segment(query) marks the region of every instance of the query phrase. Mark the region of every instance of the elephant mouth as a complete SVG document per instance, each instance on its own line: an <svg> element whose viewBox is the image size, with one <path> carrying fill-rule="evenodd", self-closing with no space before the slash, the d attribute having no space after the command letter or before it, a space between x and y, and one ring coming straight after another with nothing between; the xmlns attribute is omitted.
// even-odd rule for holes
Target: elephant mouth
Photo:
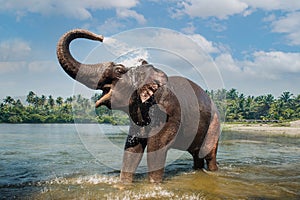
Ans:
<svg viewBox="0 0 300 200"><path fill-rule="evenodd" d="M111 107L110 104L111 104L110 101L112 94L113 90L112 88L112 84L107 84L103 86L102 91L103 91L101 96L99 100L96 101L95 106L97 108L103 105L105 105L109 108Z"/></svg>

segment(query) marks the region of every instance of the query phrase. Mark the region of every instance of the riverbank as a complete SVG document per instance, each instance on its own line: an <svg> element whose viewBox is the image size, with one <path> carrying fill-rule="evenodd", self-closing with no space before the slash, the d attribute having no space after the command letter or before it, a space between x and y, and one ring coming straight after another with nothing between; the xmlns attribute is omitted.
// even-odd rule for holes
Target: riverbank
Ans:
<svg viewBox="0 0 300 200"><path fill-rule="evenodd" d="M296 121L294 121L285 123L284 125L280 124L273 123L271 124L263 124L257 123L253 124L249 123L245 124L233 123L227 123L223 124L222 130L225 131L245 132L252 133L265 133L275 135L285 135L295 137L300 137L300 120Z"/></svg>

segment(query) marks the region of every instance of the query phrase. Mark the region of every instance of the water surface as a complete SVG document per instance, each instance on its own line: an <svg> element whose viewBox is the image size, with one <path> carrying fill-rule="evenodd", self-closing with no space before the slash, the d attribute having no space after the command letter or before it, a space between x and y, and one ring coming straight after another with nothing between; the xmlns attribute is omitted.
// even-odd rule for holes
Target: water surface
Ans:
<svg viewBox="0 0 300 200"><path fill-rule="evenodd" d="M128 127L122 127L106 125L80 124L82 125L66 124L21 124L17 125L7 124L0 124L0 199L7 199L144 199L268 199L300 199L300 137L276 136L262 134L223 132L221 136L218 154L219 171L214 173L203 171L192 171L192 159L189 154L179 151L171 151L168 155L168 163L165 174L165 181L158 185L149 184L145 173L146 167L145 160L141 165L135 182L130 185L122 185L119 181L119 171L122 158L122 150Z"/></svg>

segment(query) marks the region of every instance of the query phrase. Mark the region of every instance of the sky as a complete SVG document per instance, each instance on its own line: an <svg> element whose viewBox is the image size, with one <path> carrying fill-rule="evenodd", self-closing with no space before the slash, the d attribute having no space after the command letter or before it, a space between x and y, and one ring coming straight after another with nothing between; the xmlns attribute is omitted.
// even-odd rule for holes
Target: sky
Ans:
<svg viewBox="0 0 300 200"><path fill-rule="evenodd" d="M168 72L185 76L198 82L193 69L200 71L203 81L198 81L204 89L224 88L229 89L234 88L247 95L257 95L272 94L277 97L287 90L296 95L300 94L300 1L288 0L186 0L179 1L171 0L116 0L112 1L102 0L42 0L0 0L0 99L10 96L15 97L26 96L30 91L34 91L37 95L50 95L67 97L87 88L77 89L76 83L63 72L56 58L56 45L60 37L66 32L75 28L83 28L102 35L108 39L102 44L85 40L77 40L72 43L71 48L73 56L81 62L90 61L97 62L110 59L128 61L133 54L148 59L157 66ZM98 54L105 49L114 56L104 53ZM138 48L138 52L133 51Z"/></svg>

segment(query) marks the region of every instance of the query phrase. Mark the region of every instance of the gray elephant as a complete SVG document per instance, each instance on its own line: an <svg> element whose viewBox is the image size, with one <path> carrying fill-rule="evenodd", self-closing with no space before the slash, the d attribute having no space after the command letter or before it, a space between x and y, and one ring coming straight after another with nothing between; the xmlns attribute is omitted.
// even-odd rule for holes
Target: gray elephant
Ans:
<svg viewBox="0 0 300 200"><path fill-rule="evenodd" d="M77 38L83 38L94 40L103 41L103 36L95 34L85 30L79 29L75 29L64 34L59 41L57 47L57 56L60 64L66 73L74 79L92 89L98 90L102 90L101 98L96 102L96 108L103 105L111 109L122 110L128 114L130 118L130 127L128 136L125 145L125 149L123 157L123 163L120 176L122 182L132 182L134 174L145 150L147 146L147 156L148 174L150 182L161 182L163 176L167 153L170 148L174 148L182 150L186 150L193 156L194 164L194 169L201 169L205 167L204 161L206 161L208 170L214 171L218 169L217 164L216 157L220 132L220 126L219 115L215 105L203 89L193 82L185 78L176 76L172 77L168 77L164 72L147 63L147 61L142 61L140 66L128 68L122 65L111 62L92 64L84 64L77 61L72 57L69 48L71 41Z"/></svg>

